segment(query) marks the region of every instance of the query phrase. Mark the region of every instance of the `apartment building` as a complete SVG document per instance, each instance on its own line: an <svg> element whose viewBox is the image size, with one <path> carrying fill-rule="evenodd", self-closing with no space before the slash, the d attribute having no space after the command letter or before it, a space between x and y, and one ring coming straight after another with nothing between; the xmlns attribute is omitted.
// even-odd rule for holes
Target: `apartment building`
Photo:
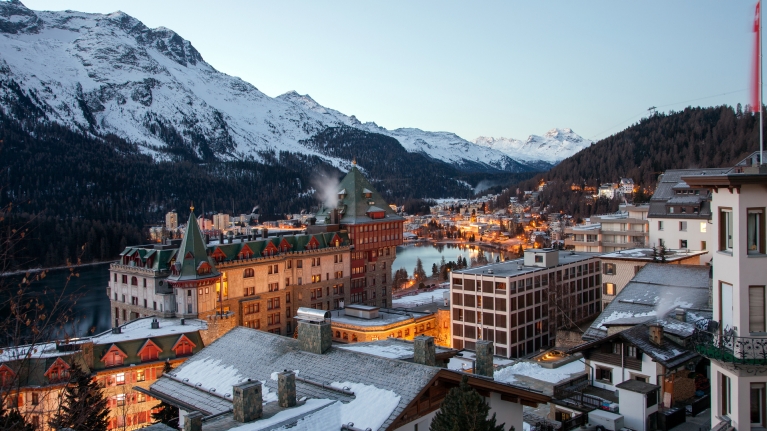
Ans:
<svg viewBox="0 0 767 431"><path fill-rule="evenodd" d="M474 350L478 340L494 341L494 354L511 358L522 357L554 344L555 329L569 326L596 316L601 312L601 297L602 287L600 262L596 253L558 251L550 249L527 249L523 259L504 262L452 272L450 278L452 329L452 348Z"/></svg>
<svg viewBox="0 0 767 431"><path fill-rule="evenodd" d="M675 250L693 250L706 252L701 260L705 264L710 263L712 257L711 248L713 237L713 228L711 224L712 215L710 206L711 194L709 190L703 187L692 187L681 178L688 176L719 175L725 173L728 169L682 169L666 171L659 177L655 192L650 201L650 210L647 216L650 224L650 245Z"/></svg>
<svg viewBox="0 0 767 431"><path fill-rule="evenodd" d="M649 224L647 217L649 206L645 205L627 205L623 204L617 213L604 215L592 216L587 224L569 227L565 229L565 246L579 252L590 252L605 253L646 246L649 244Z"/></svg>
<svg viewBox="0 0 767 431"><path fill-rule="evenodd" d="M764 371L767 364L764 347L767 343L765 286L767 282L767 251L765 247L765 212L767 208L767 166L759 164L759 153L754 153L726 173L718 175L682 176L683 181L695 188L706 188L710 190L714 249L713 268L713 321L705 331L699 331L696 346L698 352L711 359L711 417L713 429L759 429L767 427L767 414L765 407L767 376Z"/></svg>

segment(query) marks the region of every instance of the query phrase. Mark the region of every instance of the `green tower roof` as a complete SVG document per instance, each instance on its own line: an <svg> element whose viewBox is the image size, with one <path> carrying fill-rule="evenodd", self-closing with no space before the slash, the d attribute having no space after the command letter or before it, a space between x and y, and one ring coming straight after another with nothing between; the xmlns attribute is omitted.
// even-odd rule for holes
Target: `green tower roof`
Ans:
<svg viewBox="0 0 767 431"><path fill-rule="evenodd" d="M382 196L363 175L354 163L352 168L341 181L337 188L338 192L338 200L337 207L340 213L340 224L361 224L394 221L402 221L402 217L397 215L388 205ZM333 208L328 208L323 204L316 216L318 221L328 223L330 214ZM383 212L385 217L373 219L367 215L372 212Z"/></svg>
<svg viewBox="0 0 767 431"><path fill-rule="evenodd" d="M201 279L205 279L221 275L216 269L213 261L208 257L206 243L197 223L192 206L186 229L180 247L177 252L175 265L178 270L168 277L169 280L175 280L179 281ZM205 264L210 265L211 270L200 273L199 268Z"/></svg>

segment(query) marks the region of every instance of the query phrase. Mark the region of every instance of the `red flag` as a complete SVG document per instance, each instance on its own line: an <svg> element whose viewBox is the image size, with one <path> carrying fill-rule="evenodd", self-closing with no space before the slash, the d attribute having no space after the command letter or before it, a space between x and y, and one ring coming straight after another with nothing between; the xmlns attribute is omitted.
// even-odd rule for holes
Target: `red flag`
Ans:
<svg viewBox="0 0 767 431"><path fill-rule="evenodd" d="M761 1L758 1L756 5L754 24L754 30L756 37L755 44L753 72L751 94L751 110L754 112L759 112L761 108L760 79L761 74L760 53L761 36L760 33L760 5Z"/></svg>

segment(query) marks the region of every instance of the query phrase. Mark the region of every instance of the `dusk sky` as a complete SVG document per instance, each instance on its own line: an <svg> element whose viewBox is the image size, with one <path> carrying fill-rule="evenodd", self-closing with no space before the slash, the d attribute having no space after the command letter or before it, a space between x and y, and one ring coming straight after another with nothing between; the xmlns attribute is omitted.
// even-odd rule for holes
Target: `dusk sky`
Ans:
<svg viewBox="0 0 767 431"><path fill-rule="evenodd" d="M481 2L439 1L280 1L222 0L205 2L196 0L21 0L33 10L72 10L106 13L122 10L152 27L166 26L192 42L205 60L220 71L243 78L271 97L292 90L309 95L322 105L388 128L411 127L434 131L451 131L471 141L480 135L523 139L532 134L543 134L553 127L569 127L585 138L599 139L619 131L640 119L651 105L665 111L700 106L747 104L754 38L752 30L755 1L657 1L625 2L609 1Z"/></svg>

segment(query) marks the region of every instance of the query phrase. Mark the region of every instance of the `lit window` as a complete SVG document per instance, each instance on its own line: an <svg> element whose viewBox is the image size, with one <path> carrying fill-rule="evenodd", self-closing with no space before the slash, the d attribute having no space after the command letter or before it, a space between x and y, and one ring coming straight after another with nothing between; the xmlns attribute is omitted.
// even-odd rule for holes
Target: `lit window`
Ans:
<svg viewBox="0 0 767 431"><path fill-rule="evenodd" d="M115 384L118 385L124 385L125 383L125 375L124 373L120 373L115 375Z"/></svg>
<svg viewBox="0 0 767 431"><path fill-rule="evenodd" d="M707 231L707 222L700 222L700 232L702 233L706 233Z"/></svg>

